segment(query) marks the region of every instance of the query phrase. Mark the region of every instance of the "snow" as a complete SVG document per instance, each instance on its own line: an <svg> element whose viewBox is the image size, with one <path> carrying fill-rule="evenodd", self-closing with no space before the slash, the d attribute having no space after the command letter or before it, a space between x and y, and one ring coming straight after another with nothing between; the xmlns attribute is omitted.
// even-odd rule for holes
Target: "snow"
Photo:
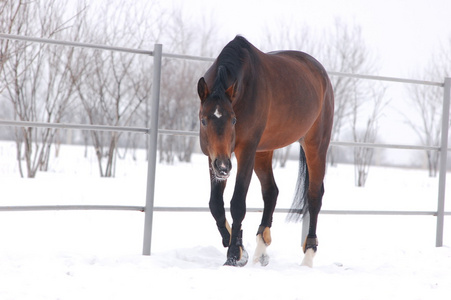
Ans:
<svg viewBox="0 0 451 300"><path fill-rule="evenodd" d="M224 267L226 251L223 247L213 219L209 213L155 212L151 256L141 256L144 213L129 211L46 211L42 212L0 212L0 299L290 299L449 299L451 292L451 225L447 216L445 220L445 247L434 248L436 218L431 216L386 216L320 215L318 230L319 244L313 268L301 267L301 224L285 223L285 213L275 213L272 231L272 243L268 250L270 261L266 267L250 263L242 268ZM1 188L0 205L66 205L71 204L144 205L147 166L144 152L139 152L136 162L130 158L118 161L116 179L99 178L94 153L89 153L88 158L83 157L84 147L63 146L59 158L54 159L50 172L38 174L37 179L21 179L18 174L13 143L0 142L0 176ZM427 176L427 171L372 167L366 188L355 188L352 166L341 165L328 169L323 209L424 210L436 210L438 181ZM159 164L157 168L156 191L156 206L207 206L209 193L208 170L204 156L196 155L191 163L178 163L173 166ZM278 207L285 208L290 206L297 174L297 162L292 161L285 167L274 170L280 191ZM255 234L261 217L260 213L248 213L244 222L244 244L252 259L256 244ZM248 207L261 207L260 188L254 176L248 196ZM230 198L233 184L229 184L225 197Z"/></svg>

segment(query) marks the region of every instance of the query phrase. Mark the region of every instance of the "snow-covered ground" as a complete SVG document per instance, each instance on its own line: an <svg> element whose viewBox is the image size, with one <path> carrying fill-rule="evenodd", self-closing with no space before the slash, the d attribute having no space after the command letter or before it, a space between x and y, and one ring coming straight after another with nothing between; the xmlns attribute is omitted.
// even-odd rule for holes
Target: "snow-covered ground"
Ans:
<svg viewBox="0 0 451 300"><path fill-rule="evenodd" d="M312 269L299 266L302 259L301 240L301 224L285 223L285 214L275 214L272 231L273 243L268 249L271 261L267 267L249 264L243 268L223 267L226 251L222 246L214 221L209 213L155 212L152 251L152 257L141 256L144 214L139 212L111 211L48 211L44 212L0 212L0 299L288 299L451 299L451 217L445 219L445 247L434 248L436 218L431 216L384 216L320 215L318 232L319 246ZM90 204L145 205L146 164L144 152L138 153L138 160L118 160L116 179L99 178L94 153L84 159L82 147L63 146L59 158L53 161L50 173L38 173L37 179L21 179L17 172L14 144L2 142L0 146L0 205L45 205ZM366 188L354 188L354 167L342 165L328 169L323 209L424 210L436 210L437 179L428 178L427 171L372 167ZM205 157L195 156L192 163L178 163L174 166L157 165L156 206L207 206L209 192L208 173ZM275 174L280 190L278 208L290 207L297 173L297 162L290 162L285 169L275 168ZM256 244L255 235L261 217L260 213L248 213L243 225L245 246L251 257ZM254 176L248 196L248 207L261 207L260 188ZM230 198L233 184L231 180L225 196ZM446 210L451 208L450 199Z"/></svg>

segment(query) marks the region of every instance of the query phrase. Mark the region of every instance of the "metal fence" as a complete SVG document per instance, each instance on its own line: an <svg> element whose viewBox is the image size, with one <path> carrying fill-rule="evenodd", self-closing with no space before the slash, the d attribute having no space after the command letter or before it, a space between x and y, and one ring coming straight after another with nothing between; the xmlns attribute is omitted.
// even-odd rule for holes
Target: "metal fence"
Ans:
<svg viewBox="0 0 451 300"><path fill-rule="evenodd" d="M0 206L0 211L32 211L55 210L113 210L140 211L145 213L143 245L143 255L150 255L151 251L153 212L160 211L205 212L209 211L207 207L154 207L155 176L158 135L165 134L169 135L198 136L198 132L186 131L157 129L158 122L161 68L162 57L201 61L214 61L214 58L163 53L161 44L155 44L153 51L65 41L5 34L0 33L0 38L73 47L87 48L110 51L114 51L153 56L153 76L152 93L150 104L152 108L149 120L148 128L73 124L12 121L10 120L0 120L0 126L33 127L40 127L66 129L72 129L145 133L149 135L148 152L147 187L145 206L85 205L23 206ZM451 212L445 212L446 170L448 155L448 137L451 84L451 78L444 78L444 82L423 81L400 78L353 74L334 72L329 72L329 75L381 81L386 81L443 87L444 91L442 118L441 141L440 146L420 146L393 144L376 144L332 141L331 145L339 146L423 150L440 151L439 185L437 211L378 211L334 210L322 210L321 214L378 215L402 215L437 216L436 241L436 247L443 246L444 215L451 215ZM247 212L262 212L261 208L247 208ZM280 208L275 211L286 213L289 209ZM303 226L305 233L307 219L305 217Z"/></svg>

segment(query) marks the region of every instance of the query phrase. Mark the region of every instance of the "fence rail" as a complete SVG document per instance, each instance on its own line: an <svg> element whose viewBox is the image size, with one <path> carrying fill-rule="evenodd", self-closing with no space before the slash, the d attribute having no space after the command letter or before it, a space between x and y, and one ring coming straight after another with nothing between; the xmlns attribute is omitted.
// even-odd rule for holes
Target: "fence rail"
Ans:
<svg viewBox="0 0 451 300"><path fill-rule="evenodd" d="M145 206L131 206L109 205L44 205L38 206L0 206L0 211L17 212L40 211L75 211L79 210L84 211L98 210L107 211L134 211L145 212ZM381 215L392 216L396 215L409 216L437 216L437 211L403 211L399 210L395 211L381 210L321 210L319 214L330 215ZM208 212L210 211L208 207L185 207L155 206L153 211L164 212ZM246 212L253 213L262 213L264 208L250 208L246 208ZM288 213L292 210L289 208L276 208L274 212L277 213ZM230 213L230 208L226 206L225 211ZM451 215L451 212L445 212L445 215Z"/></svg>
<svg viewBox="0 0 451 300"><path fill-rule="evenodd" d="M18 206L0 206L0 211L35 211L58 210L109 210L138 211L145 212L143 255L150 255L151 251L152 221L154 211L179 212L204 212L209 211L207 207L154 207L154 193L156 158L156 142L159 134L189 136L198 136L198 132L162 129L151 130L157 128L160 86L161 64L162 58L179 59L212 62L215 58L166 53L162 53L162 45L156 44L153 51L112 46L57 40L0 33L0 38L21 41L110 51L115 51L141 55L153 56L154 60L151 107L158 108L152 110L148 128L121 126L93 125L29 122L6 120L0 120L0 126L39 127L70 129L145 133L150 136L150 142L148 146L148 165L146 206L89 205ZM437 217L436 246L443 246L443 238L444 216L451 213L444 210L445 202L446 169L448 154L448 131L451 82L451 78L445 78L443 82L438 82L379 76L344 73L329 71L329 75L355 78L360 79L384 81L423 85L435 86L444 88L441 140L440 146L423 146L388 144L378 144L332 141L330 145L353 147L386 148L418 150L431 150L440 152L440 161L439 184L437 211L378 211L356 210L322 210L321 214L372 215L398 215L433 216ZM261 212L262 208L247 208L247 212ZM287 213L289 209L277 208L276 213Z"/></svg>
<svg viewBox="0 0 451 300"><path fill-rule="evenodd" d="M48 44L69 46L72 47L122 52L134 54L141 54L153 56L155 52L147 50L122 47L76 42L43 38L16 35L0 33L0 38L5 39ZM441 82L428 81L384 76L358 74L346 73L342 72L328 71L328 74L333 76L348 77L359 79L367 79L372 80L405 83L436 86L443 87L445 83ZM198 61L213 62L216 58L198 56L167 53L162 53L162 57Z"/></svg>
<svg viewBox="0 0 451 300"><path fill-rule="evenodd" d="M141 127L117 126L100 125L60 123L31 122L25 121L20 121L4 120L0 119L0 125L6 126L23 127L39 127L44 128L67 129L92 130L93 131L109 131L143 133L149 134L152 129ZM359 142L332 141L329 143L333 146L359 147L374 148L400 149L411 150L425 150L440 151L440 146L424 146L416 145L394 144L367 143ZM196 131L188 131L164 129L158 129L158 134L163 135L172 135L185 136L198 137L199 133ZM451 152L451 147L447 149Z"/></svg>
<svg viewBox="0 0 451 300"><path fill-rule="evenodd" d="M365 79L381 81L393 82L404 83L422 85L436 86L440 87L444 87L444 83L442 82L427 81L421 80L409 79L394 77L381 76L371 75L355 74L339 72L328 71L328 74L334 76L347 77L359 79Z"/></svg>
<svg viewBox="0 0 451 300"><path fill-rule="evenodd" d="M0 125L6 126L23 127L37 127L44 128L67 129L89 130L96 131L110 131L125 132L129 132L150 133L148 128L135 127L121 126L97 125L80 124L58 123L34 122L24 121L0 120Z"/></svg>

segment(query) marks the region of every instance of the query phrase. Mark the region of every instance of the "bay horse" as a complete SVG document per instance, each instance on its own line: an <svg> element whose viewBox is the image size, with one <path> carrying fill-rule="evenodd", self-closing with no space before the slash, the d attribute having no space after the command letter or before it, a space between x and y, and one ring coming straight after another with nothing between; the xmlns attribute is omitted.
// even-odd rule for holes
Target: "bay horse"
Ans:
<svg viewBox="0 0 451 300"><path fill-rule="evenodd" d="M255 172L261 184L264 206L262 219L257 231L257 245L253 259L255 263L268 264L269 258L265 248L271 244L270 229L278 195L278 190L273 176L272 159L274 150L299 141L301 146L300 169L296 194L290 213L300 220L307 211L311 214L308 235L303 245L304 257L302 265L312 266L313 258L318 246L316 231L318 214L321 207L324 190L323 180L325 175L326 155L330 140L334 109L334 101L333 90L326 71L318 61L306 53L295 51L283 51L263 53L241 36L237 36L224 47L215 61L198 82L198 94L201 102L199 111L200 129L200 144L202 152L208 156L211 185L209 207L222 238L222 245L228 248L225 265L236 266L244 266L248 260L248 255L243 245L241 225L246 213L246 197L253 172ZM234 151L238 167L234 191L230 204L230 210L233 221L231 228L226 219L223 194L232 166L231 157Z"/></svg>

